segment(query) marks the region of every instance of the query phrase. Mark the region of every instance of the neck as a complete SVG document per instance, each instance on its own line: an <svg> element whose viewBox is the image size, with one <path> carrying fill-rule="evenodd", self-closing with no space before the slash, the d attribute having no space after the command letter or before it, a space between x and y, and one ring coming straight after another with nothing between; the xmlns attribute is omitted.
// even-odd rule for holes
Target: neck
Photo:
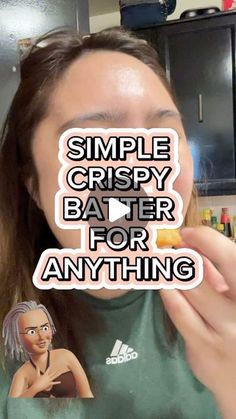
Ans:
<svg viewBox="0 0 236 419"><path fill-rule="evenodd" d="M45 352L41 354L34 354L36 353L29 354L32 361L40 367L40 364L46 365L48 355L48 351Z"/></svg>

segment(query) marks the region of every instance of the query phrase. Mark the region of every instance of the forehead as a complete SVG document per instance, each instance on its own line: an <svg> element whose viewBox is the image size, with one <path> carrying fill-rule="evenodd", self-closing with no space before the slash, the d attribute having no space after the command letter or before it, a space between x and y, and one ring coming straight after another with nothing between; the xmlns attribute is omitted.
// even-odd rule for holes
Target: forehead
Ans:
<svg viewBox="0 0 236 419"><path fill-rule="evenodd" d="M150 107L159 105L175 108L172 99L157 74L145 64L136 58L125 53L109 51L98 51L94 52L86 53L70 65L57 85L50 99L50 113L54 115L61 114L62 117L70 116L71 113L80 110L88 112L103 107L113 108L115 107L128 112L134 112L138 105L150 109Z"/></svg>
<svg viewBox="0 0 236 419"><path fill-rule="evenodd" d="M31 310L27 312L20 315L19 318L18 322L19 328L23 329L27 327L39 327L43 324L47 323L48 321L47 315L40 309L36 309L38 310Z"/></svg>

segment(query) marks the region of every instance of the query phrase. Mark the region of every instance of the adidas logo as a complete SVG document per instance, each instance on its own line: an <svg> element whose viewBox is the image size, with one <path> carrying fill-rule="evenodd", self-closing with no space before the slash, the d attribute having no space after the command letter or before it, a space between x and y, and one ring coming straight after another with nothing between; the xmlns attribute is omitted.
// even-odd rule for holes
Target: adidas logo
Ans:
<svg viewBox="0 0 236 419"><path fill-rule="evenodd" d="M127 362L135 359L138 357L138 353L131 348L127 345L122 343L123 342L117 339L111 353L109 358L108 356L106 359L106 364L118 364Z"/></svg>

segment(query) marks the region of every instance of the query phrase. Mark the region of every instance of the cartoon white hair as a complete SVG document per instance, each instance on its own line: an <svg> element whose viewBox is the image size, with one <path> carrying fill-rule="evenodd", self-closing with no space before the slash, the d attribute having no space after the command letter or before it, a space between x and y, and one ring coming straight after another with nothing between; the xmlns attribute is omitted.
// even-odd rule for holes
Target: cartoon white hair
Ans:
<svg viewBox="0 0 236 419"><path fill-rule="evenodd" d="M15 359L24 361L27 356L25 352L21 350L21 344L18 325L19 316L24 313L34 310L40 309L45 313L48 318L52 330L52 334L55 334L56 329L50 314L44 305L38 304L34 301L25 301L17 304L10 310L4 319L3 324L2 332L2 336L4 340L5 348L5 355L10 357L11 359Z"/></svg>

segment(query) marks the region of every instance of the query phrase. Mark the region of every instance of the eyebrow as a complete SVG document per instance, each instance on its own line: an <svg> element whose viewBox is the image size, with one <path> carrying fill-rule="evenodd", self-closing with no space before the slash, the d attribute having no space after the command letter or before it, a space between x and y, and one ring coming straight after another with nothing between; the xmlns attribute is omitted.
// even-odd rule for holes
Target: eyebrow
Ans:
<svg viewBox="0 0 236 419"><path fill-rule="evenodd" d="M168 117L177 118L181 119L181 113L176 110L163 109L159 109L153 112L150 112L148 115L148 119L160 119Z"/></svg>
<svg viewBox="0 0 236 419"><path fill-rule="evenodd" d="M26 331L27 330L35 329L33 330L37 329L37 326L30 326L28 328L27 326L24 330ZM47 322L40 326L40 328L41 328L47 325L49 325L49 323Z"/></svg>
<svg viewBox="0 0 236 419"><path fill-rule="evenodd" d="M117 112L105 111L103 112L97 112L87 113L79 115L63 124L58 130L58 134L62 133L67 129L74 127L78 127L81 122L94 121L99 121L97 122L106 121L110 121L123 123L121 122L125 120L126 114L125 112ZM181 115L178 111L174 110L164 109L157 109L147 114L147 119L149 120L156 119L160 119L168 117L176 118L181 119Z"/></svg>

